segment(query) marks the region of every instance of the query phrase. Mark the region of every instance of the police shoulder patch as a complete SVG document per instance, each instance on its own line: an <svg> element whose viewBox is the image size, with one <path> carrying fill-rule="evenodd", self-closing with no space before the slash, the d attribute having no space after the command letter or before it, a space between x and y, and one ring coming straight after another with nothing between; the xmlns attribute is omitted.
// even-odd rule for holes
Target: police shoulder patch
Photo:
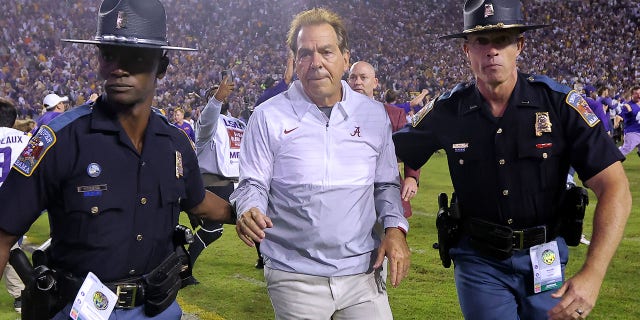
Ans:
<svg viewBox="0 0 640 320"><path fill-rule="evenodd" d="M38 130L34 136L30 140L15 162L13 166L15 170L28 177L31 176L48 150L55 144L56 140L55 131L46 125L42 125Z"/></svg>
<svg viewBox="0 0 640 320"><path fill-rule="evenodd" d="M589 106L585 98L580 94L574 90L571 90L568 94L565 102L578 112L587 124L591 127L595 126L600 120Z"/></svg>
<svg viewBox="0 0 640 320"><path fill-rule="evenodd" d="M434 105L436 99L433 99L428 103L415 114L414 114L412 118L411 123L413 127L416 127L425 116L433 109Z"/></svg>

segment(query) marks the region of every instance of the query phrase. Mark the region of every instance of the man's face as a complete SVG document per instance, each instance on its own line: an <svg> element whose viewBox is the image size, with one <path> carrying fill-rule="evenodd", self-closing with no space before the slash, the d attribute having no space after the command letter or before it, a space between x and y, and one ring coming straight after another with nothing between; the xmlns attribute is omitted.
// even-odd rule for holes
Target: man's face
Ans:
<svg viewBox="0 0 640 320"><path fill-rule="evenodd" d="M496 86L506 81L517 72L516 63L516 59L523 49L524 42L524 38L514 31L503 31L490 32L468 35L463 47L463 50L469 59L471 68L478 82L487 84L492 86Z"/></svg>
<svg viewBox="0 0 640 320"><path fill-rule="evenodd" d="M161 51L157 49L137 48L104 45L99 47L99 60L100 64L99 73L101 78L105 80L104 87L108 100L118 105L131 106L138 104L144 101L151 101L155 93L156 78L161 78L165 74L158 74L158 68L161 55Z"/></svg>
<svg viewBox="0 0 640 320"><path fill-rule="evenodd" d="M639 103L640 101L640 89L639 89L632 91L632 96L631 98L634 103Z"/></svg>
<svg viewBox="0 0 640 320"><path fill-rule="evenodd" d="M336 103L341 100L342 94L341 78L347 70L349 58L349 52L342 53L339 48L337 36L331 25L326 23L318 25L311 25L303 26L298 33L297 42L296 65L295 69L297 75L301 82L305 92L316 105L321 106L332 106Z"/></svg>
<svg viewBox="0 0 640 320"><path fill-rule="evenodd" d="M174 114L174 118L175 122L180 123L182 123L184 119L184 113L180 110L176 110Z"/></svg>
<svg viewBox="0 0 640 320"><path fill-rule="evenodd" d="M348 80L350 87L355 91L363 94L373 99L374 90L378 85L378 80L375 76L375 71L371 65L367 63L361 62L356 62L351 68Z"/></svg>

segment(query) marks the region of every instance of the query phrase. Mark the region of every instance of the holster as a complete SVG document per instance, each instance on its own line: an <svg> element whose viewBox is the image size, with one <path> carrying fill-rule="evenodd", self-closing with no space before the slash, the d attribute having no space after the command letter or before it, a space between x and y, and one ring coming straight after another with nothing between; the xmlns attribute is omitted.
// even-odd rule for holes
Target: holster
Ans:
<svg viewBox="0 0 640 320"><path fill-rule="evenodd" d="M586 208L589 202L587 189L578 186L574 186L566 191L561 208L560 234L569 246L576 246L580 244L583 228L583 224Z"/></svg>
<svg viewBox="0 0 640 320"><path fill-rule="evenodd" d="M177 253L173 252L156 268L151 272L143 277L146 284L145 300L144 307L145 314L150 317L157 315L162 312L171 305L176 298L181 285L180 273L183 263Z"/></svg>
<svg viewBox="0 0 640 320"><path fill-rule="evenodd" d="M459 239L459 234L460 220L457 205L457 200L455 194L452 194L451 205L449 205L446 193L440 193L438 199L439 209L436 220L436 225L438 232L438 246L439 254L443 267L448 268L451 266L451 258L449 254L449 249L456 245Z"/></svg>
<svg viewBox="0 0 640 320"><path fill-rule="evenodd" d="M22 303L22 311L21 318L27 320L33 320L50 319L63 307L60 300L55 276L55 272L44 265L40 265L35 268L33 268L27 257L19 247L11 251L9 262L15 269L25 286L21 293Z"/></svg>

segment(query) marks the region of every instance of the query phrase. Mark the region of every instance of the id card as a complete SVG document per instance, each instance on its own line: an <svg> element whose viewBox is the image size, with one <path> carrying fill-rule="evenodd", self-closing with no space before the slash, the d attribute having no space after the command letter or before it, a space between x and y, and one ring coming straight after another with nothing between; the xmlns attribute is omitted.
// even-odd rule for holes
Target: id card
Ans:
<svg viewBox="0 0 640 320"><path fill-rule="evenodd" d="M74 320L80 319L83 320L108 320L114 307L117 301L117 295L105 286L101 282L93 273L89 272L86 278L76 296L69 315Z"/></svg>
<svg viewBox="0 0 640 320"><path fill-rule="evenodd" d="M554 289L559 289L563 282L559 251L556 240L530 248L530 256L533 268L534 288L534 293L538 293Z"/></svg>

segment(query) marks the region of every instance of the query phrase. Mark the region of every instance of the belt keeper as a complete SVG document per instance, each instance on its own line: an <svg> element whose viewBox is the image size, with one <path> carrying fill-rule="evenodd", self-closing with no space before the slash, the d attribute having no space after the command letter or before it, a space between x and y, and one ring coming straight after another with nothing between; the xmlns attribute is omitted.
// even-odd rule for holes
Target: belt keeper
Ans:
<svg viewBox="0 0 640 320"><path fill-rule="evenodd" d="M517 238L518 244L518 249L522 249L524 246L524 231L522 230L514 230L513 232L513 236Z"/></svg>

